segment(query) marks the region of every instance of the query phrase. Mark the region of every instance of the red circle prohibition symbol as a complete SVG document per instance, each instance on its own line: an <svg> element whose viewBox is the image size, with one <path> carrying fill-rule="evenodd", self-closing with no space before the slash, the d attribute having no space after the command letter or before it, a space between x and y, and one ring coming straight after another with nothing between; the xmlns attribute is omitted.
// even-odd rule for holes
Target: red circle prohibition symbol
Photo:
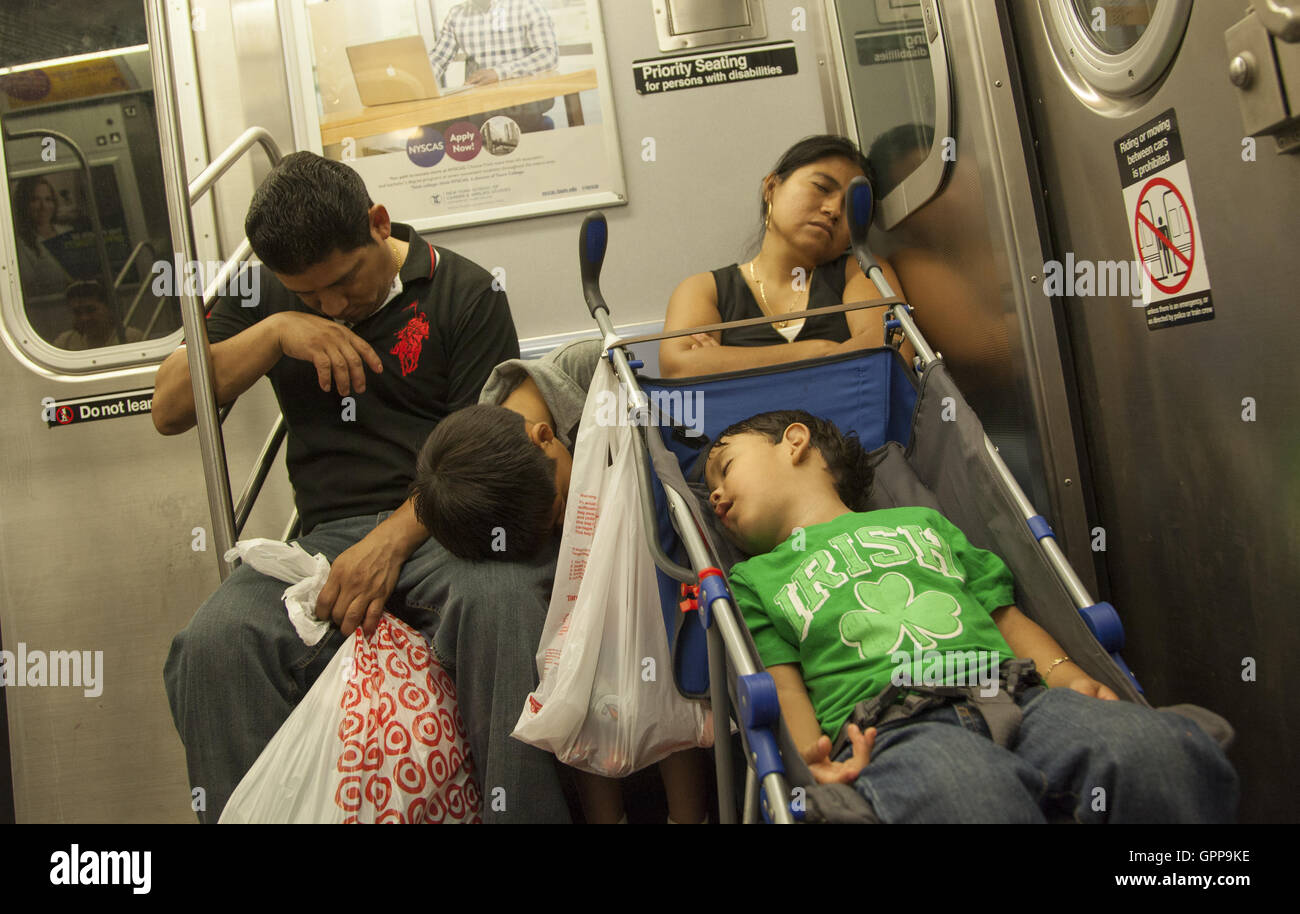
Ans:
<svg viewBox="0 0 1300 914"><path fill-rule="evenodd" d="M1196 252L1194 232L1191 217L1191 210L1176 186L1165 178L1153 178L1142 188L1135 208L1134 231L1138 252L1142 253L1140 225L1143 221L1155 237L1157 244L1168 248L1173 258L1184 261L1187 267L1181 279L1175 284L1166 285L1152 276L1144 255L1141 260L1143 270L1156 288L1166 293L1176 293L1186 286L1191 277ZM1187 217L1187 232L1190 237L1189 253L1185 257L1174 243L1156 226L1141 216L1142 205L1150 191L1157 186L1163 187L1174 194ZM1164 231L1170 230L1167 223Z"/></svg>
<svg viewBox="0 0 1300 914"><path fill-rule="evenodd" d="M73 418L73 412L69 406L61 406L56 411L55 417L58 424L68 424L72 422Z"/></svg>

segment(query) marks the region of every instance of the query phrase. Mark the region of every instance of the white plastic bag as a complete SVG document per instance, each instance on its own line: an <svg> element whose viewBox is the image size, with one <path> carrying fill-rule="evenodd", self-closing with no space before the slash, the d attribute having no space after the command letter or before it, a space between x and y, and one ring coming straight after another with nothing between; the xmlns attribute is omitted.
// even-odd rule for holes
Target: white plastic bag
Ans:
<svg viewBox="0 0 1300 914"><path fill-rule="evenodd" d="M617 402L617 381L607 362L601 361L589 389L577 440L555 583L537 657L540 686L527 699L512 736L554 753L562 762L585 771L611 777L622 777L680 750L712 744L712 715L701 703L681 697L674 684L654 567L641 527L634 432L610 406Z"/></svg>
<svg viewBox="0 0 1300 914"><path fill-rule="evenodd" d="M432 656L422 635L386 612L368 641L360 629L345 643L241 780L221 813L220 823L266 823L481 822L481 797L473 773L465 727L456 707L455 683ZM240 540L226 555L227 562L239 557L260 572L290 584L282 596L295 629L305 643L315 645L329 628L329 622L314 618L315 603L331 569L324 555L309 556L300 546L267 539Z"/></svg>
<svg viewBox="0 0 1300 914"><path fill-rule="evenodd" d="M366 641L360 628L338 652L235 789L220 817L220 823L474 823L481 822L481 795L474 776L464 724L456 709L454 682L434 659L419 633L385 612L374 635Z"/></svg>
<svg viewBox="0 0 1300 914"><path fill-rule="evenodd" d="M329 629L329 621L316 618L315 607L319 593L328 579L330 563L321 552L312 557L297 543L290 544L265 538L253 538L239 541L224 554L227 563L239 558L259 572L290 584L282 596L290 619L300 638L308 645L316 645Z"/></svg>

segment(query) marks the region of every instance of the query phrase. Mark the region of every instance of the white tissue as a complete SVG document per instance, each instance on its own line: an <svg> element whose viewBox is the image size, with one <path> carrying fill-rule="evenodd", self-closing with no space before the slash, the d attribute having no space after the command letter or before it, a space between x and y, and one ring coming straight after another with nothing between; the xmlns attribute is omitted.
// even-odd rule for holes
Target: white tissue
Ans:
<svg viewBox="0 0 1300 914"><path fill-rule="evenodd" d="M282 596L291 622L300 638L309 646L317 644L330 628L330 621L316 618L315 607L319 593L328 579L330 564L323 554L310 555L296 543L291 544L264 538L255 538L238 541L224 556L227 563L239 558L259 572L290 584Z"/></svg>

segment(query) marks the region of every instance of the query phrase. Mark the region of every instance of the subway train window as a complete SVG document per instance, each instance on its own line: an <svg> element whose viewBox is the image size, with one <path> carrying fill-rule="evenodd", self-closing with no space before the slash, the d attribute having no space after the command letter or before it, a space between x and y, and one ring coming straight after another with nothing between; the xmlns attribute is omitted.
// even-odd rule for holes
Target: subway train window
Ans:
<svg viewBox="0 0 1300 914"><path fill-rule="evenodd" d="M879 201L878 220L883 228L891 227L930 199L939 190L951 158L950 99L944 43L938 28L938 9L934 4L910 3L865 4L836 2L828 4L828 13L844 64L847 82L840 87L846 98L846 120L855 126L858 139L875 167L874 188Z"/></svg>
<svg viewBox="0 0 1300 914"><path fill-rule="evenodd" d="M0 27L6 28L5 58L0 60L0 124L3 128L3 165L9 200L16 276L9 281L19 294L6 309L6 324L37 361L73 373L141 360L140 347L86 356L70 355L168 337L181 325L172 280L170 231L162 184L152 79L143 10L138 4L114 0L88 8L68 3L6 5ZM44 26L38 33L15 25L29 19L38 5Z"/></svg>
<svg viewBox="0 0 1300 914"><path fill-rule="evenodd" d="M1149 24L1160 0L1073 0L1077 15L1088 27L1087 35L1101 51L1112 54L1120 53L1133 47L1139 40Z"/></svg>
<svg viewBox="0 0 1300 914"><path fill-rule="evenodd" d="M1115 100L1136 96L1147 91L1167 72L1181 42L1191 13L1191 0L1048 0L1038 8L1046 22L1059 65L1078 97L1096 109L1114 109Z"/></svg>

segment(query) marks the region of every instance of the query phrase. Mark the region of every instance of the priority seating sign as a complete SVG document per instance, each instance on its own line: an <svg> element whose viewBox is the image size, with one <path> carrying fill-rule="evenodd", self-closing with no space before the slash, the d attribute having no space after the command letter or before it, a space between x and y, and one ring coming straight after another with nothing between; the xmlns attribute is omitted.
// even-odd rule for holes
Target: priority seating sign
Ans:
<svg viewBox="0 0 1300 914"><path fill-rule="evenodd" d="M1143 301L1149 331L1214 318L1206 256L1175 112L1171 108L1116 141L1115 146L1131 243L1142 272Z"/></svg>

